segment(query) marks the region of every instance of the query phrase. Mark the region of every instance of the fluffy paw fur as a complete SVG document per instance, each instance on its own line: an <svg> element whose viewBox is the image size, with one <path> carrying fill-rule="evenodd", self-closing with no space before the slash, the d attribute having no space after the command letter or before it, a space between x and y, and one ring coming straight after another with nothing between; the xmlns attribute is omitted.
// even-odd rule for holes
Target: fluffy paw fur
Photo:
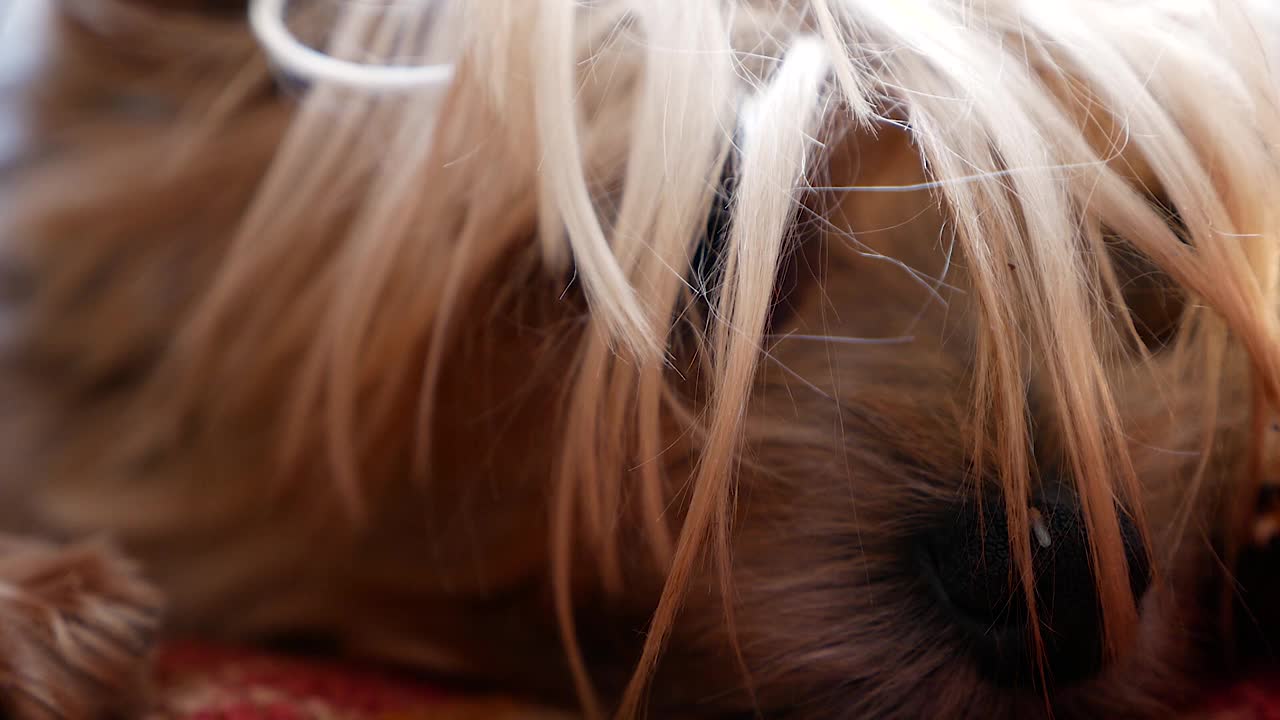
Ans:
<svg viewBox="0 0 1280 720"><path fill-rule="evenodd" d="M96 542L57 546L9 537L0 539L0 707L14 720L65 720L125 716L141 697L143 672L159 616L159 596L140 576L135 566L107 544Z"/></svg>

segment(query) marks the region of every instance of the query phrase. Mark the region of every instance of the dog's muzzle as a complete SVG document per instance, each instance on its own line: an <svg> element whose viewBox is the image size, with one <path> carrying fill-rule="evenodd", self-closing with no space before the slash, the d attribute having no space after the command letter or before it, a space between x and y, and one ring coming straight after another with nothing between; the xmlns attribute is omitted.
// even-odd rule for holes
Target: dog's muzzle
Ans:
<svg viewBox="0 0 1280 720"><path fill-rule="evenodd" d="M980 671L992 681L1005 686L1038 686L1041 680L1033 654L1026 599L1013 564L1003 497L996 491L985 493L982 503L968 502L958 507L925 539L920 552L926 578L936 597L962 631ZM1100 602L1091 566L1084 520L1075 493L1060 483L1053 483L1031 504L1031 543L1038 621L1044 649L1045 681L1056 685L1075 683L1094 675L1104 666ZM1123 511L1118 516L1134 599L1139 601L1150 584L1150 563L1137 527Z"/></svg>

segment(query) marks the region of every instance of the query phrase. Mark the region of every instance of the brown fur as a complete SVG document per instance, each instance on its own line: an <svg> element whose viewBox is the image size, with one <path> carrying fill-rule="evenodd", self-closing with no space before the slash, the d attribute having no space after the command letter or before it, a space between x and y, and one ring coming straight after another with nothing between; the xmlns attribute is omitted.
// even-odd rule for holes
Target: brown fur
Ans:
<svg viewBox="0 0 1280 720"><path fill-rule="evenodd" d="M270 357L228 346L204 384L181 387L206 414L156 417L146 395L221 260L289 118L290 101L265 84L235 85L241 64L134 55L70 23L60 59L23 97L40 134L0 178L0 262L4 296L0 391L5 408L0 466L12 527L60 536L106 531L123 545L165 595L171 630L250 638L314 632L335 640L344 653L387 659L570 703L575 690L557 626L548 539L559 436L566 432L564 369L572 365L588 305L527 253L513 252L485 286L474 288L441 374L429 484L414 479L416 392L396 395L390 421L362 428L368 485L362 522L353 522L327 483L322 458L308 458L284 475L276 461L287 400L282 388L296 372L310 328L253 326L255 333L297 336L297 346ZM955 633L914 572L913 546L976 483L998 494L992 480L971 477L973 356L980 334L963 252L952 254L944 208L924 190L897 194L813 193L796 236L751 410L732 526L734 636L728 634L714 563L700 563L647 702L652 715L764 712L771 717L1032 717L1160 716L1185 702L1221 647L1215 595L1226 487L1247 475L1252 389L1247 361L1236 347L1225 364L1214 458L1204 486L1185 492L1199 458L1168 450L1198 447L1205 382L1162 349L1185 298L1147 265L1118 263L1135 325L1149 348L1116 348L1109 366L1140 490L1157 577L1132 638L1104 671L1081 685L1046 692L995 688L978 677ZM620 577L597 577L596 546L577 543L572 583L581 653L610 706L630 679L666 574L646 546L638 497L619 498ZM926 181L918 153L899 130L836 132L820 186L899 185ZM664 454L672 526L685 510L696 459L680 418L670 417L671 445ZM1060 432L1033 362L1026 396L1035 429L1036 476L1060 463ZM670 382L693 408L707 403L708 369L693 340L676 344ZM7 629L32 622L0 603L0 667L19 675L45 669L50 658L12 644ZM81 717L104 689L57 675L55 704L64 717ZM533 204L515 202L501 226L517 246L536 229ZM142 601L128 571L107 563L101 584L126 583L119 613ZM187 91L193 77L204 87L240 87L234 112L207 120L226 97ZM800 339L812 335L859 338L913 337L911 344L865 345ZM0 555L0 581L24 583L17 550ZM1135 184L1157 197L1161 189L1133 157ZM925 278L946 277L934 295L903 267L873 255L892 257ZM21 717L40 717L17 692L6 692ZM226 406L223 383L238 383L243 405Z"/></svg>

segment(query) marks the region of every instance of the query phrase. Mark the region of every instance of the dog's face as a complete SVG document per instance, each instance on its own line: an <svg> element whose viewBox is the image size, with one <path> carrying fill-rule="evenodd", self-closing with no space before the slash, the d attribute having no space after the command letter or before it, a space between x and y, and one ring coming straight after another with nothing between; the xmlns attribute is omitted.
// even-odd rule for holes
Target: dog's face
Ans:
<svg viewBox="0 0 1280 720"><path fill-rule="evenodd" d="M215 373L183 375L193 321L233 252L228 249L279 144L294 100L263 91L167 165L173 145L149 135L174 118L82 115L103 133L75 137L51 170L6 198L35 198L5 232L4 261L22 281L6 303L18 321L5 346L5 389L26 403L14 422L40 449L13 451L13 466L50 482L52 526L123 536L169 592L179 625L259 634L298 628L335 634L360 651L481 675L565 697L573 689L568 669L544 659L561 653L562 588L568 587L586 671L612 702L628 682L672 568L650 561L652 508L670 528L696 509L703 418L714 413L716 368L706 339L672 338L658 442L645 446L617 416L634 475L648 462L662 467L663 487L656 499L624 487L611 514L587 518L572 543L573 575L556 563L558 518L591 515L575 505L558 516L570 396L595 376L602 407L629 406L631 378L581 370L591 309L578 284L545 267L529 247L539 222L531 195L468 194L454 204L487 217L449 216L449 232L475 225L511 242L480 283L460 299L435 398L430 483L417 484L419 366L431 356L432 326L405 314L434 268L386 282L405 295L378 307L374 349L347 368L370 387L354 406L363 471L372 476L366 527L334 532L322 483L330 456L322 441L292 474L280 469L296 388L334 368L307 365L312 341L330 328L331 273L345 261L342 210L316 228L316 267L288 263L261 288L230 295L237 314L222 342L194 343ZM1100 455L1128 457L1136 486L1115 494L1111 553L1100 553L1085 505L1072 454L1080 436L1062 412L1062 366L1034 351L1015 356L1021 386L1006 411L1025 417L1026 477L1012 485L991 435L1000 418L975 412L998 394L982 382L993 350L972 246L958 242L956 212L940 195L909 126L833 132L803 179L811 191L776 269L777 287L740 431L723 542L729 564L697 551L651 686L653 711L809 717L1086 717L1159 713L1190 695L1192 676L1214 662L1223 643L1220 559L1239 533L1240 507L1256 465L1255 358L1232 343L1209 362L1178 341L1187 324L1188 293L1114 231L1103 245L1118 295L1098 290L1093 321L1127 340L1095 349L1124 444ZM506 173L533 184L538 174L457 129L461 161L438 178L489 188ZM1159 208L1174 234L1189 232L1171 210L1176 204L1136 149L1113 162L1127 184ZM1118 578L1138 610L1131 622L1104 622L1102 577ZM624 559L615 578L593 576L601 537ZM1000 261L1012 285L1046 283L1045 269ZM710 326L715 298L704 297L685 309ZM83 197L59 193L70 177L89 184ZM54 109L76 108L74 98L53 98Z"/></svg>
<svg viewBox="0 0 1280 720"><path fill-rule="evenodd" d="M1124 257L1124 242L1116 239L1117 266L1146 353L1131 349L1108 364L1141 490L1121 514L1120 528L1131 589L1139 606L1136 627L1114 656L1106 657L1099 603L1080 503L1061 451L1061 433L1043 377L1029 367L1025 406L1033 429L1030 533L1044 665L1037 666L1028 614L1011 554L1003 489L990 477L974 477L976 315L965 260L948 234L944 209L927 191L838 194L799 242L784 277L752 415L734 525L735 639L726 633L712 573L690 595L686 635L677 629L668 676L660 669L656 692L675 690L684 702L709 702L741 681L729 649L736 638L762 706L798 717L1029 717L1050 708L1059 718L1154 712L1183 703L1193 685L1187 678L1222 649L1216 588L1224 531L1223 493L1246 478L1249 387L1238 365L1223 382L1221 424L1213 433L1218 452L1199 487L1190 480L1200 471L1205 384L1176 369L1170 344L1186 295L1160 273ZM833 185L913 186L926 180L907 133L892 130L850 139L832 154ZM725 673L722 687L686 680L712 663ZM1150 536L1143 538L1134 519L1140 505Z"/></svg>

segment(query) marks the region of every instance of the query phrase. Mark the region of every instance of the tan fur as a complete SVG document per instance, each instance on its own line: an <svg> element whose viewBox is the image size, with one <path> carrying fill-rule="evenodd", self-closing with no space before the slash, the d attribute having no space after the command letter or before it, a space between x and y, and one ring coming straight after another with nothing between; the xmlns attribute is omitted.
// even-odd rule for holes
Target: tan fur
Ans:
<svg viewBox="0 0 1280 720"><path fill-rule="evenodd" d="M21 720L52 720L57 718L115 716L143 709L146 661L161 616L159 595L140 578L134 565L100 542L60 548L6 536L0 543L0 577L4 577L0 590L0 683L6 715Z"/></svg>
<svg viewBox="0 0 1280 720"><path fill-rule="evenodd" d="M392 660L578 706L589 715L762 714L772 717L1157 717L1185 701L1226 644L1216 594L1221 554L1233 561L1274 444L1265 428L1280 391L1276 327L1276 92L1257 56L1212 44L1239 29L1200 34L1151 9L1193 47L1123 29L1135 19L999 1L980 19L943 2L697 3L607 4L594 16L562 1L477 3L469 12L458 82L446 98L373 98L321 84L302 101L277 88L237 20L126 0L67 2L57 60L19 96L37 136L0 178L2 477L11 528L42 534L110 533L164 591L171 629L243 638L322 633L349 654ZM984 494L1002 499L1017 560L1010 586L1033 592L1030 499L1059 474L1080 498L1109 662L1085 683L1045 690L1000 688L983 679L916 571L917 539ZM720 283L709 300L685 283L726 162L737 179ZM1130 593L1117 502L1143 530L1156 578L1144 598ZM1257 106L1231 108L1235 137L1220 137L1188 87ZM1119 101L1159 49L1176 70L1154 70L1129 110ZM1193 66L1209 57L1232 71L1221 88ZM1017 56L998 87L974 79ZM1042 642L1033 604L1027 636Z"/></svg>

